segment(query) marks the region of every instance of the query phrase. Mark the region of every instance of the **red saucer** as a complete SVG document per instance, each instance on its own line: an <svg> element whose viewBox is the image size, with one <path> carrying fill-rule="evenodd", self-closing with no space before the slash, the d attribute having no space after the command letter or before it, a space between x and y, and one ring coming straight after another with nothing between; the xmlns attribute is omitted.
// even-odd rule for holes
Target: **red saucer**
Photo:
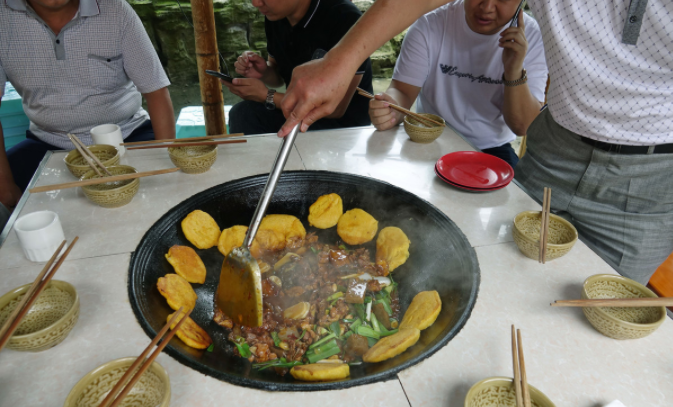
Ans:
<svg viewBox="0 0 673 407"><path fill-rule="evenodd" d="M488 192L498 190L506 187L509 183L504 184L493 188L474 188L468 187L454 183L449 180L445 178L441 175L435 166L435 172L438 177L443 181L450 185L460 189L467 190L473 192Z"/></svg>
<svg viewBox="0 0 673 407"><path fill-rule="evenodd" d="M506 161L486 153L469 151L461 151L448 154L440 158L436 164L436 170L442 177L453 184L459 185L464 187L480 189L491 189L506 185L513 179L514 173L513 169Z"/></svg>

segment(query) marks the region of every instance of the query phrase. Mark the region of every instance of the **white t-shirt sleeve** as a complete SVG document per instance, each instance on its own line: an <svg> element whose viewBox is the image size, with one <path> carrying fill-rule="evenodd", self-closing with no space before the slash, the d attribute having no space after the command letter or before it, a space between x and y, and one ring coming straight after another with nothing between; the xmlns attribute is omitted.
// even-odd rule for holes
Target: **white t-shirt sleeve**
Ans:
<svg viewBox="0 0 673 407"><path fill-rule="evenodd" d="M400 53L396 63L392 79L417 87L422 87L428 77L430 66L430 37L428 27L428 23L425 17L421 17L409 29L403 41Z"/></svg>
<svg viewBox="0 0 673 407"><path fill-rule="evenodd" d="M525 21L525 32L528 43L528 47L527 54L524 60L524 67L527 72L528 80L527 82L532 95L540 102L545 101L545 91L548 74L542 37L538 23L528 15L524 15Z"/></svg>

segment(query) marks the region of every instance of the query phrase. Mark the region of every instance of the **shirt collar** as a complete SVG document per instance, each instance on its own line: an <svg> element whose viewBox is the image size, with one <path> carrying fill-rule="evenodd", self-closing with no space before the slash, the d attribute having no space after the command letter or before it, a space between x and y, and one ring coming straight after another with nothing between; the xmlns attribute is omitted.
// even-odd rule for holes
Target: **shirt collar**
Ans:
<svg viewBox="0 0 673 407"><path fill-rule="evenodd" d="M318 8L321 1L322 0L311 0L311 4L310 4L309 8L304 16L297 25L297 27L306 28L311 21Z"/></svg>
<svg viewBox="0 0 673 407"><path fill-rule="evenodd" d="M97 0L80 0L79 9L79 15L85 17L97 15L101 12L100 11ZM26 0L5 0L6 5L14 10L19 11L27 11Z"/></svg>

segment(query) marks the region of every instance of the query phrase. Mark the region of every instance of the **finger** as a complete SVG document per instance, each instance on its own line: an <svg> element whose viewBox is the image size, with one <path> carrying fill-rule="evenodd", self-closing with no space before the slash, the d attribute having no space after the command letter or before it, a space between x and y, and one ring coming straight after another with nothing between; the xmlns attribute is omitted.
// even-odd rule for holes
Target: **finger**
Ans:
<svg viewBox="0 0 673 407"><path fill-rule="evenodd" d="M524 18L524 12L525 11L521 10L518 16L518 28L519 26L522 30L525 29Z"/></svg>
<svg viewBox="0 0 673 407"><path fill-rule="evenodd" d="M379 117L383 116L390 115L392 114L392 110L389 108L382 108L380 109L371 109L369 110L370 114L370 117Z"/></svg>
<svg viewBox="0 0 673 407"><path fill-rule="evenodd" d="M385 101L372 99L369 104L371 110L372 109L379 109L388 108L389 106L388 102Z"/></svg>
<svg viewBox="0 0 673 407"><path fill-rule="evenodd" d="M393 119L393 115L389 114L388 115L384 115L379 117L372 117L371 120L372 124L377 125L389 122Z"/></svg>
<svg viewBox="0 0 673 407"><path fill-rule="evenodd" d="M308 127L320 119L330 114L334 109L326 104L322 104L308 113L302 121L301 131L304 132L308 131Z"/></svg>

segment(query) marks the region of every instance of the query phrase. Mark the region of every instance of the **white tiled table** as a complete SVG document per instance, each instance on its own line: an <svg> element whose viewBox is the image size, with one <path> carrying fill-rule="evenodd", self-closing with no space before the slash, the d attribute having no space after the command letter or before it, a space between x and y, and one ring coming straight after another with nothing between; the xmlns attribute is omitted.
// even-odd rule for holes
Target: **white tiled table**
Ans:
<svg viewBox="0 0 673 407"><path fill-rule="evenodd" d="M238 387L191 370L164 354L157 359L171 376L172 406L261 405L373 406L462 406L466 391L478 380L492 376L511 376L510 325L514 323L523 330L529 382L547 394L559 407L599 407L617 398L630 407L673 406L673 322L669 320L651 336L633 341L615 341L595 332L578 309L555 309L548 306L552 300L578 297L581 284L591 274L615 272L580 241L567 256L542 265L521 255L511 238L511 221L516 213L526 210L539 210L539 206L515 185L489 193L472 193L453 188L437 179L432 168L439 157L453 151L472 150L463 140L449 129L431 145L410 142L401 128L380 133L368 128L308 133L299 136L285 169L329 170L357 174L379 179L410 191L438 207L460 227L476 251L482 273L479 297L468 323L444 348L423 362L400 373L396 380L337 391L301 393L274 393ZM220 146L217 164L206 174L188 175L181 172L141 179L141 189L130 204L118 209L103 209L88 202L81 191L74 189L31 195L22 209L22 214L49 208L60 214L68 240L78 235L81 239L56 276L75 285L81 297L82 314L72 333L64 342L51 350L34 354L6 350L0 353L0 405L60 406L75 383L87 372L110 359L139 354L150 340L137 323L130 306L126 289L129 257L144 233L157 219L176 204L209 187L238 178L268 172L280 142L274 135L250 137L248 143ZM0 250L0 294L32 280L42 266L25 260L13 230ZM164 150L129 151L123 160L142 171L173 166ZM62 162L63 152L51 155L36 185L43 185L73 180Z"/></svg>

